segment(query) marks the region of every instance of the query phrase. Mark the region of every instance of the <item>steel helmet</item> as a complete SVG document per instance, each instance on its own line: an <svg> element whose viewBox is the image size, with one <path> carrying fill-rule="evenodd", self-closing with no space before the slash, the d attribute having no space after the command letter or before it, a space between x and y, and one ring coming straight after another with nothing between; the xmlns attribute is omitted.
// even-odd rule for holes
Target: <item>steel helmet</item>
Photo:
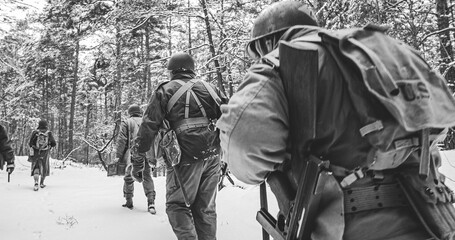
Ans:
<svg viewBox="0 0 455 240"><path fill-rule="evenodd" d="M261 12L255 21L251 34L251 39L247 45L247 53L254 58L261 56L254 43L258 40L267 37L296 25L310 25L317 26L317 22L313 15L312 11L303 3L294 1L283 1L281 2L277 2L271 5Z"/></svg>
<svg viewBox="0 0 455 240"><path fill-rule="evenodd" d="M133 104L129 106L128 110L128 114L131 116L142 116L142 111L139 105L137 104Z"/></svg>
<svg viewBox="0 0 455 240"><path fill-rule="evenodd" d="M179 52L172 55L168 63L167 69L172 71L181 69L186 70L190 70L194 71L195 67L195 63L193 58L187 53L183 52Z"/></svg>

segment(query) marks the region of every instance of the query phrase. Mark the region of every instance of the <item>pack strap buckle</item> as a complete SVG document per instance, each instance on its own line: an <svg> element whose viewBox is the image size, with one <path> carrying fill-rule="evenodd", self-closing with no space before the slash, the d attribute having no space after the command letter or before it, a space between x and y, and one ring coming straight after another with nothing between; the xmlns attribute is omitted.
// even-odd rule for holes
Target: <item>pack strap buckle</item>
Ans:
<svg viewBox="0 0 455 240"><path fill-rule="evenodd" d="M348 187L350 185L354 182L365 177L365 174L363 169L359 167L357 167L357 168L353 170L353 172L349 174L344 178L343 179L340 183L341 187L344 188Z"/></svg>

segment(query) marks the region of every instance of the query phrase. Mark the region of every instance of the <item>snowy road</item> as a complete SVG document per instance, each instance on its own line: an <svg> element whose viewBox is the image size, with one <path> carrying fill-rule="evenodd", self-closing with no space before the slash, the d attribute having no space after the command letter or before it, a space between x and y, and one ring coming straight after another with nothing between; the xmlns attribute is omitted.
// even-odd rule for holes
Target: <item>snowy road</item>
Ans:
<svg viewBox="0 0 455 240"><path fill-rule="evenodd" d="M89 168L85 166L68 166L64 169L51 169L51 175L46 180L47 187L36 192L33 191L33 179L30 175L30 166L25 157L17 157L15 170L11 176L11 182L7 184L7 175L5 171L0 172L0 240L100 240L104 239L115 240L135 239L133 240L152 239L161 240L176 239L169 224L165 210L165 177L154 178L157 195L156 202L157 215L151 215L146 210L146 199L141 185L135 183L135 195L134 199L135 208L131 210L120 207L124 202L122 190L123 181L122 177L106 177L106 172L96 168ZM227 187L219 192L217 201L218 219L218 239L261 239L261 229L255 220L256 211L259 210L258 188L251 186L245 190L235 187L229 187L229 182L225 181Z"/></svg>
<svg viewBox="0 0 455 240"><path fill-rule="evenodd" d="M122 191L123 179L119 177L106 177L106 172L98 168L91 168L79 165L68 166L63 169L51 169L51 176L46 179L47 187L36 192L33 191L33 179L30 175L30 166L25 157L17 157L16 170L11 176L11 182L7 184L7 175L5 171L0 172L0 240L101 240L105 239L114 240L132 239L137 240L162 240L175 239L165 213L165 177L154 178L157 195L156 203L157 215L152 215L146 212L146 199L143 193L142 186L135 184L134 210L129 210L120 206L124 201ZM230 186L229 182L225 181L227 187L218 193L217 203L218 221L218 240L230 240L234 239L245 240L261 239L261 229L255 218L256 212L259 208L259 187L248 186L244 189ZM443 166L440 171L447 176L447 185L455 190L455 151L442 152ZM269 196L269 204L274 201L274 197Z"/></svg>

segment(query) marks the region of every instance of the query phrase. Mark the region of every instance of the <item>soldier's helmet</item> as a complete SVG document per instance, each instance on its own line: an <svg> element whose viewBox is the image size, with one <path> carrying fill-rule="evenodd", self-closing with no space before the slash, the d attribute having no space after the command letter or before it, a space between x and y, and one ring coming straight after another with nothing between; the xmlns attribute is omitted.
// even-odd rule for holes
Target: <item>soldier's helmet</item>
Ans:
<svg viewBox="0 0 455 240"><path fill-rule="evenodd" d="M128 110L128 114L131 116L142 116L142 111L139 105L135 104L133 104L129 106Z"/></svg>
<svg viewBox="0 0 455 240"><path fill-rule="evenodd" d="M246 49L249 56L253 58L258 58L266 54L275 48L281 35L289 28L296 25L308 25L317 26L317 22L313 15L312 11L303 3L294 1L283 1L272 4L262 11L256 19L251 33L251 39L248 43Z"/></svg>
<svg viewBox="0 0 455 240"><path fill-rule="evenodd" d="M195 67L195 63L193 58L187 53L183 52L179 52L172 55L168 63L167 69L171 71L182 70L189 70L194 71Z"/></svg>

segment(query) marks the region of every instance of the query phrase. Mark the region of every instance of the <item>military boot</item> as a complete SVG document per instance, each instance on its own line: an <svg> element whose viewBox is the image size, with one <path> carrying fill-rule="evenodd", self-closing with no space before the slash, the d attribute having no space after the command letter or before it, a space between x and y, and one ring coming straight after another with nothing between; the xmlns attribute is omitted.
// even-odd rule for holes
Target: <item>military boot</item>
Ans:
<svg viewBox="0 0 455 240"><path fill-rule="evenodd" d="M126 198L126 203L121 206L123 207L127 207L125 208L133 209L133 203L132 198Z"/></svg>

